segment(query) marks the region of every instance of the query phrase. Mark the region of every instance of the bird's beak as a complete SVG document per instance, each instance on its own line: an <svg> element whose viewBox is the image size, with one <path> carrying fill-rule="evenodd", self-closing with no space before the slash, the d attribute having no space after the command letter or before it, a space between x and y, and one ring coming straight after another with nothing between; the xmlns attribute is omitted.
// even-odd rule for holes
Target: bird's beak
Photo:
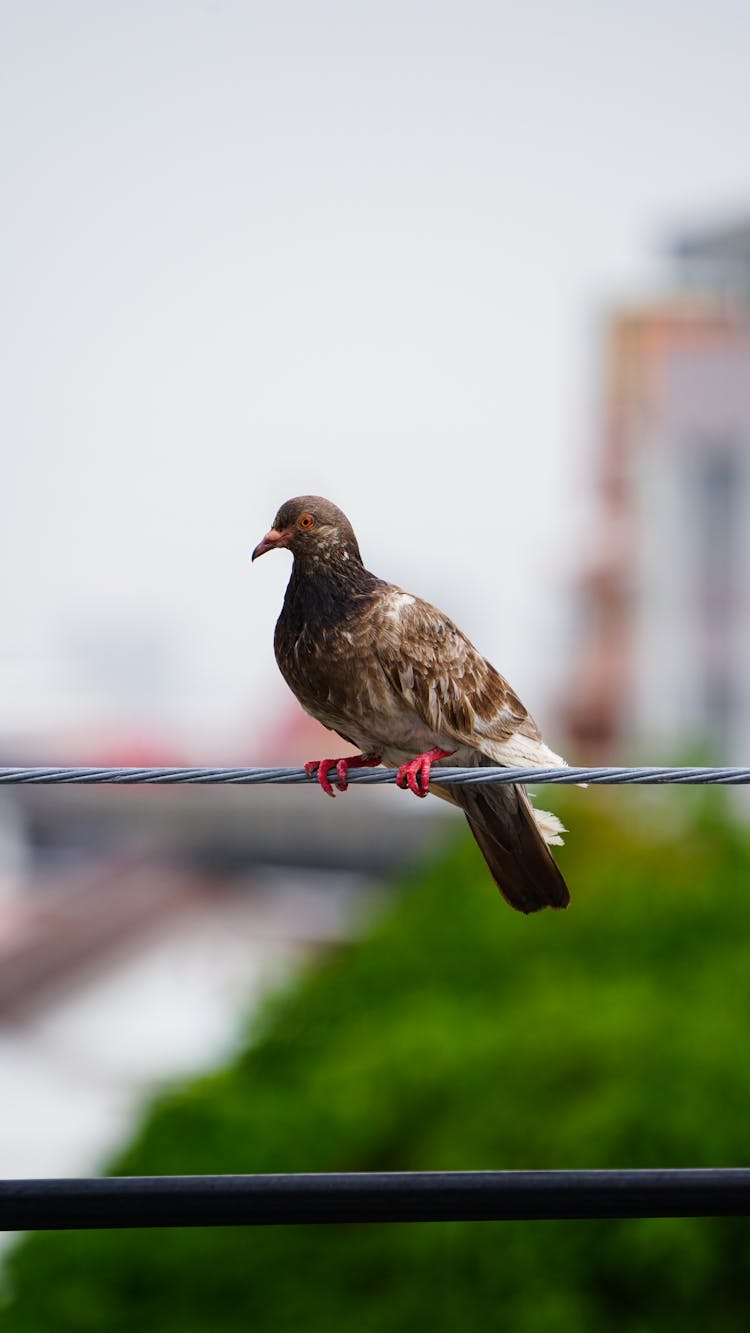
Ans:
<svg viewBox="0 0 750 1333"><path fill-rule="evenodd" d="M251 561L271 550L281 547L286 547L291 534L289 529L282 531L272 528L264 537L252 552Z"/></svg>

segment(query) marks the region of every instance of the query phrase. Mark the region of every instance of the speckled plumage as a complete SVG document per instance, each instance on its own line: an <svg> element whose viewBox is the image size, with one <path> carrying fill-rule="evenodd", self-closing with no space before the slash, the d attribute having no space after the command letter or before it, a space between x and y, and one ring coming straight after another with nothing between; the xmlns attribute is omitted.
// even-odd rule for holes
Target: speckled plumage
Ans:
<svg viewBox="0 0 750 1333"><path fill-rule="evenodd" d="M367 754L377 755L394 767L435 748L452 753L440 762L460 766L485 765L531 766L563 763L543 743L536 724L509 685L448 617L435 607L374 576L363 565L354 531L343 513L322 497L302 496L283 505L268 536L257 546L254 556L279 545L291 549L295 561L275 633L275 654L282 675L307 712ZM525 912L568 905L568 889L544 841L559 841L560 826L554 818L534 810L523 787L485 786L431 789L462 808L499 888L513 907ZM299 526L302 517L312 520L307 528Z"/></svg>

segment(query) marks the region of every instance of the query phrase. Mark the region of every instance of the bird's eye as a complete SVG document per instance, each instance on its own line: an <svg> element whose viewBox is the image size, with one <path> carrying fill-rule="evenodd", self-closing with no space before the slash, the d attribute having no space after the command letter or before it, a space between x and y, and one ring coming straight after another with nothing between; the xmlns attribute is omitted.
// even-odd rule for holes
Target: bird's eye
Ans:
<svg viewBox="0 0 750 1333"><path fill-rule="evenodd" d="M312 515L308 513L303 513L298 520L298 526L303 529L310 529L314 524L314 519Z"/></svg>

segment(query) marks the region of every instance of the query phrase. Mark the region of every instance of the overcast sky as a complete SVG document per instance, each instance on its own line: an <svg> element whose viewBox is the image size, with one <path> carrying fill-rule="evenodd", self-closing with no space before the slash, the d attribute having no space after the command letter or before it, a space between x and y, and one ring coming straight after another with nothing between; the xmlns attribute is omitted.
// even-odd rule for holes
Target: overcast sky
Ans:
<svg viewBox="0 0 750 1333"><path fill-rule="evenodd" d="M680 0L375 3L124 0L0 0L0 120L3 196L0 259L3 616L0 626L1 721L25 706L13 691L46 690L71 654L123 703L137 677L144 702L176 726L193 725L199 755L252 753L251 722L269 715L285 695L273 664L272 635L290 557L272 554L251 569L248 556L285 498L300 492L326 493L350 514L369 566L452 612L542 719L558 682L570 574L585 548L585 461L595 430L597 327L608 302L646 289L658 249L676 228L739 213L750 203L750 7L742 0Z"/></svg>

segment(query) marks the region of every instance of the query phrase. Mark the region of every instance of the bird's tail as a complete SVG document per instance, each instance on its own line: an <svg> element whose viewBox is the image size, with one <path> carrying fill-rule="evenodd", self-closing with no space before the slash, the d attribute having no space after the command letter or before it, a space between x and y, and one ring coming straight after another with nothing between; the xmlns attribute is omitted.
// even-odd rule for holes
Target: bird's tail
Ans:
<svg viewBox="0 0 750 1333"><path fill-rule="evenodd" d="M441 787L447 797L464 810L470 828L500 891L511 906L524 913L531 913L546 907L565 908L571 899L566 883L548 848L550 842L560 844L563 827L554 815L534 809L525 788L521 785L487 784L480 785L465 784Z"/></svg>

